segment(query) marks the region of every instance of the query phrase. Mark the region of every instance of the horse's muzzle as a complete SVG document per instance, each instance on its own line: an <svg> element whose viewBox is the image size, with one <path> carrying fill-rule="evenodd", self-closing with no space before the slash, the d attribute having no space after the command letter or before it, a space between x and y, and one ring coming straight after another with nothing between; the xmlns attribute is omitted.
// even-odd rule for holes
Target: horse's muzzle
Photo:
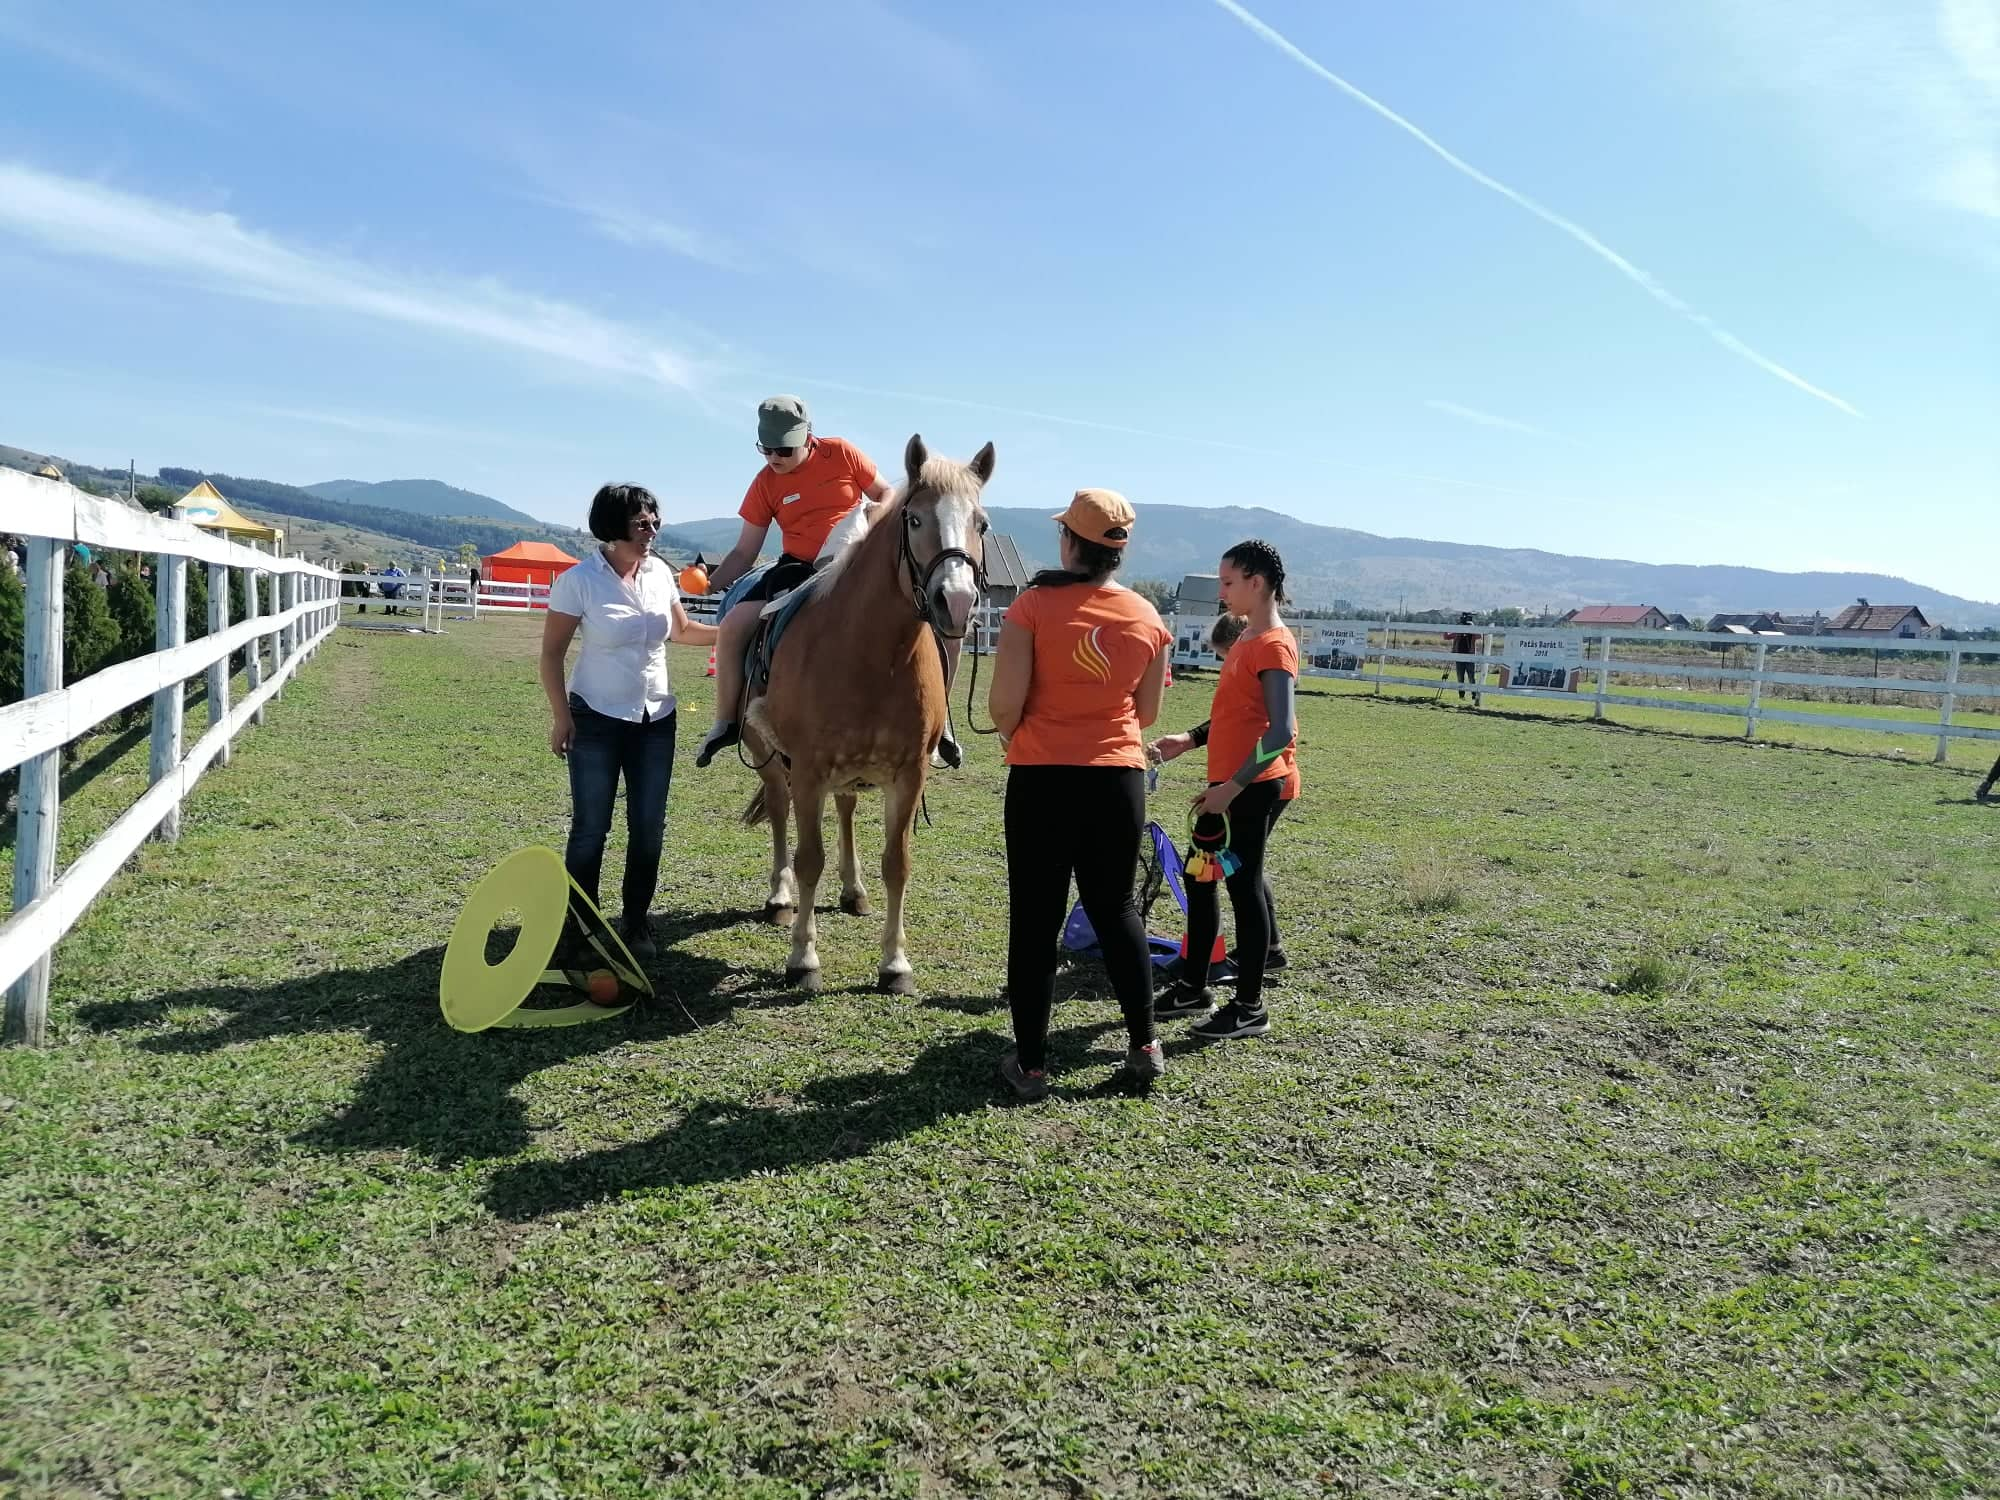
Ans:
<svg viewBox="0 0 2000 1500"><path fill-rule="evenodd" d="M933 588L931 594L931 616L949 635L960 636L968 630L972 612L978 602L978 592L970 577L970 568L962 564L954 564L945 569L946 575Z"/></svg>

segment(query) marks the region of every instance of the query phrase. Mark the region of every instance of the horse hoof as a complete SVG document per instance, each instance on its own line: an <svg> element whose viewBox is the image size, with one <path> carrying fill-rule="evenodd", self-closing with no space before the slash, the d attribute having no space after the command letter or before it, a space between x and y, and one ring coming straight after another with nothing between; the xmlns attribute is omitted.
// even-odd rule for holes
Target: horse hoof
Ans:
<svg viewBox="0 0 2000 1500"><path fill-rule="evenodd" d="M852 895L843 895L840 902L840 910L847 915L858 917L867 917L873 912L866 893L857 893Z"/></svg>
<svg viewBox="0 0 2000 1500"><path fill-rule="evenodd" d="M818 968L805 968L787 967L786 978L787 985L807 993L818 993L822 987L822 971Z"/></svg>
<svg viewBox="0 0 2000 1500"><path fill-rule="evenodd" d="M916 984L912 972L905 971L898 973L878 973L877 993L885 995L907 997L916 994Z"/></svg>
<svg viewBox="0 0 2000 1500"><path fill-rule="evenodd" d="M767 924L782 927L790 927L796 918L796 908L790 904L768 903L764 909L763 917Z"/></svg>

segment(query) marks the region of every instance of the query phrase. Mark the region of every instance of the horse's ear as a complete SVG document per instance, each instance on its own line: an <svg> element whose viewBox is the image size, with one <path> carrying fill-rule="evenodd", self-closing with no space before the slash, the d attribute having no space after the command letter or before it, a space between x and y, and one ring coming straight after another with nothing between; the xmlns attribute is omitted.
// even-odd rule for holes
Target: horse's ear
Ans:
<svg viewBox="0 0 2000 1500"><path fill-rule="evenodd" d="M905 461L907 475L913 482L921 476L923 466L928 458L928 453L920 434L913 434L906 448Z"/></svg>
<svg viewBox="0 0 2000 1500"><path fill-rule="evenodd" d="M971 471L978 479L983 487L989 481L994 471L996 460L994 445L989 441L974 456L968 466Z"/></svg>

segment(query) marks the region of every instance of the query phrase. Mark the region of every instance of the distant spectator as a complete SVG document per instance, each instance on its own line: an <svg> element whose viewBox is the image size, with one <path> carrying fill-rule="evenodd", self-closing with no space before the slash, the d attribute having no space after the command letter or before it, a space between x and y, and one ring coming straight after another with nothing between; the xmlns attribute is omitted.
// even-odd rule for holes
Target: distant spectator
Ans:
<svg viewBox="0 0 2000 1500"><path fill-rule="evenodd" d="M1448 635L1448 649L1456 655L1478 655L1483 636L1474 632L1462 630ZM1466 697L1465 687L1469 684L1476 688L1479 680L1479 665L1465 660L1454 663L1458 685L1458 698L1462 701ZM1458 621L1459 626L1471 625L1475 619L1470 611L1459 614Z"/></svg>
<svg viewBox="0 0 2000 1500"><path fill-rule="evenodd" d="M384 582L379 585L385 603L383 609L384 614L401 614L401 605L392 601L399 601L403 585L399 583L390 583ZM383 578L399 578L407 576L405 570L393 561L383 571Z"/></svg>

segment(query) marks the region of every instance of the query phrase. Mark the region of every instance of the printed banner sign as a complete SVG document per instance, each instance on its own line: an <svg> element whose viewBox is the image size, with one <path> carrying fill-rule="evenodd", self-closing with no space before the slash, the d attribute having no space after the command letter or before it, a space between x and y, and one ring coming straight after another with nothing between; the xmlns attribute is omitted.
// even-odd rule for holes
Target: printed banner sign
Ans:
<svg viewBox="0 0 2000 1500"><path fill-rule="evenodd" d="M1502 670L1502 686L1574 692L1578 689L1582 674L1582 638L1578 635L1546 631L1510 631L1506 633Z"/></svg>
<svg viewBox="0 0 2000 1500"><path fill-rule="evenodd" d="M1365 622L1317 621L1310 623L1307 639L1307 659L1305 670L1318 674L1354 675L1360 672L1369 643L1370 626Z"/></svg>

